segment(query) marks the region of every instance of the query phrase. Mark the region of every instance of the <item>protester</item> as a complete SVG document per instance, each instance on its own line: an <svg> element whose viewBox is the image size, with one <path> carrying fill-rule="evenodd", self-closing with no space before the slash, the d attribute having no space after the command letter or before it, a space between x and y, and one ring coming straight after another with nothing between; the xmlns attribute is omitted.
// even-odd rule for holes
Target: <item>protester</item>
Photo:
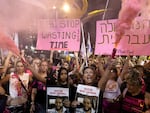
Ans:
<svg viewBox="0 0 150 113"><path fill-rule="evenodd" d="M144 78L146 86L145 99L146 110L145 113L150 113L150 72L148 68L150 67L146 68L148 67L144 67L145 69L144 74L145 74Z"/></svg>
<svg viewBox="0 0 150 113"><path fill-rule="evenodd" d="M22 110L23 113L27 112L26 109L24 109L26 105L26 103L28 100L28 86L31 81L32 83L32 76L28 75L30 74L25 72L25 68L22 62L22 60L21 62L20 60L16 62L15 71L15 73L11 73L7 75L2 79L0 80L0 84L1 88L7 83L9 82L9 94L5 94L8 95L7 103L8 109L13 110L14 108L17 109Z"/></svg>
<svg viewBox="0 0 150 113"><path fill-rule="evenodd" d="M150 88L149 83L146 89L145 97L145 101L146 109L145 113L150 113Z"/></svg>
<svg viewBox="0 0 150 113"><path fill-rule="evenodd" d="M48 65L47 61L41 61L41 62L38 68L39 68L38 72L39 78L42 78L39 80L35 79L32 86L31 100L31 104L30 113L46 113L46 85L43 81L42 83L42 79L44 81L46 81L47 76L48 77L47 73L48 69ZM34 69L33 67L32 70Z"/></svg>
<svg viewBox="0 0 150 113"><path fill-rule="evenodd" d="M145 92L142 91L142 81L140 77L140 73L139 71L135 69L131 69L126 80L127 82L127 88L124 90L123 95L122 111L124 113L131 113L144 112L145 108L144 99Z"/></svg>
<svg viewBox="0 0 150 113"><path fill-rule="evenodd" d="M117 81L118 75L117 69L114 67L110 70L109 77L109 78L107 82L103 96L103 107L102 105L103 109L103 112L106 113L120 113L120 108L121 110L120 106L121 108L121 103L115 99L117 99L117 98L121 93L119 85Z"/></svg>
<svg viewBox="0 0 150 113"><path fill-rule="evenodd" d="M92 86L97 87L97 83L98 85L96 78L95 69L92 67L85 67L83 71L82 80L80 83L80 84ZM82 106L81 103L79 103L76 99L75 101L76 97L75 99L75 93L74 96L74 101L71 103L72 107L72 109L73 107L75 111L78 107L79 105L79 107Z"/></svg>

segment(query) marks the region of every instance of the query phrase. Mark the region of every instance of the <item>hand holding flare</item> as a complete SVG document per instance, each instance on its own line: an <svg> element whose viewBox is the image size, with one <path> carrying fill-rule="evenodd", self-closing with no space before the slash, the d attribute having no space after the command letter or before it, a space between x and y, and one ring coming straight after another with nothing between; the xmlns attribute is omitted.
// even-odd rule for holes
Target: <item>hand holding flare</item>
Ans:
<svg viewBox="0 0 150 113"><path fill-rule="evenodd" d="M113 48L112 54L111 58L112 57L114 60L117 50L116 48Z"/></svg>

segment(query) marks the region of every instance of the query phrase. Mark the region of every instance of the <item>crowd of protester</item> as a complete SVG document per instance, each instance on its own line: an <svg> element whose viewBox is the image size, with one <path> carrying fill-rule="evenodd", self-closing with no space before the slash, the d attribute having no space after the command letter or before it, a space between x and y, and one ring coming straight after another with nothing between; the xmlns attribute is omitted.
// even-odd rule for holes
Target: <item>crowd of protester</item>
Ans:
<svg viewBox="0 0 150 113"><path fill-rule="evenodd" d="M150 113L150 63L148 57L123 56L115 56L115 58L111 58L110 56L104 56L92 55L88 58L80 58L77 54L69 60L61 57L59 61L55 62L56 59L52 57L54 52L51 52L51 57L49 58L30 57L30 59L23 54L21 57L14 56L11 52L9 52L3 63L3 64L0 68L1 79L0 80L0 113L46 113L46 88L50 86L69 88L69 98L64 100L58 99L56 105L60 102L63 107L58 107L51 113L95 113L95 110L91 107L87 109L77 109L75 108L81 104L75 100L75 96L78 84L82 84L96 87L100 89L98 113ZM83 104L89 104L91 106L90 99L85 99Z"/></svg>

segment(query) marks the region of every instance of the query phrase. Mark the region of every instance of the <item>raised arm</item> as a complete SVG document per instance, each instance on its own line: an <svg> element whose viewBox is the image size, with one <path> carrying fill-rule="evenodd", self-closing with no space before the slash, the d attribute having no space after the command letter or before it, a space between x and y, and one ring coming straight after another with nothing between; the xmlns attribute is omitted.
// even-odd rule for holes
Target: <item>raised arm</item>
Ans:
<svg viewBox="0 0 150 113"><path fill-rule="evenodd" d="M52 50L51 49L50 56L50 63L53 63L53 55L54 51Z"/></svg>
<svg viewBox="0 0 150 113"><path fill-rule="evenodd" d="M3 79L0 80L0 95L5 95L5 89L3 88L3 84L4 85L9 81L10 75L6 75Z"/></svg>
<svg viewBox="0 0 150 113"><path fill-rule="evenodd" d="M98 87L102 90L100 91L104 91L106 86L107 80L108 82L110 72L112 67L113 67L113 63L115 63L110 60L112 59L109 59L107 68L106 68L102 77L99 81L98 83Z"/></svg>
<svg viewBox="0 0 150 113"><path fill-rule="evenodd" d="M11 52L9 52L4 62L3 66L4 68L2 70L3 75L5 76L7 70L9 65L10 59L12 57L13 53Z"/></svg>
<svg viewBox="0 0 150 113"><path fill-rule="evenodd" d="M80 65L79 66L79 61L78 52L74 52L76 64L76 68L79 69Z"/></svg>
<svg viewBox="0 0 150 113"><path fill-rule="evenodd" d="M129 67L130 58L129 55L125 61L123 68L120 74L120 77L122 81L125 79L125 75L128 71Z"/></svg>
<svg viewBox="0 0 150 113"><path fill-rule="evenodd" d="M26 67L32 72L33 76L34 77L38 80L46 84L46 78L42 77L38 71L33 68L35 67L33 67L28 63L26 63Z"/></svg>
<svg viewBox="0 0 150 113"><path fill-rule="evenodd" d="M105 73L104 66L103 68L102 60L101 56L98 56L97 60L98 64L98 68L101 76L103 76Z"/></svg>

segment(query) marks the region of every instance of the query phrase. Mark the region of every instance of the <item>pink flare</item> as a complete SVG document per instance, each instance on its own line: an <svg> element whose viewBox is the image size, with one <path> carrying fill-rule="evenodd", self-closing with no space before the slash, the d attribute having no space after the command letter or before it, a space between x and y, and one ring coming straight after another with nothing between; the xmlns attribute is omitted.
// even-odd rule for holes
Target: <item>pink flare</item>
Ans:
<svg viewBox="0 0 150 113"><path fill-rule="evenodd" d="M9 36L4 33L0 31L0 48L5 49L7 49L11 51L17 55L19 55L19 50L15 44L13 40L11 40Z"/></svg>
<svg viewBox="0 0 150 113"><path fill-rule="evenodd" d="M112 54L111 58L112 57L114 60L117 50L116 48L113 48Z"/></svg>
<svg viewBox="0 0 150 113"><path fill-rule="evenodd" d="M125 33L125 31L130 29L131 27L132 22L138 14L140 12L141 8L142 4L141 6L142 0L123 0L122 3L122 7L119 13L119 17L118 20L116 24L116 35L115 33L116 37L116 43L119 43L122 37Z"/></svg>

